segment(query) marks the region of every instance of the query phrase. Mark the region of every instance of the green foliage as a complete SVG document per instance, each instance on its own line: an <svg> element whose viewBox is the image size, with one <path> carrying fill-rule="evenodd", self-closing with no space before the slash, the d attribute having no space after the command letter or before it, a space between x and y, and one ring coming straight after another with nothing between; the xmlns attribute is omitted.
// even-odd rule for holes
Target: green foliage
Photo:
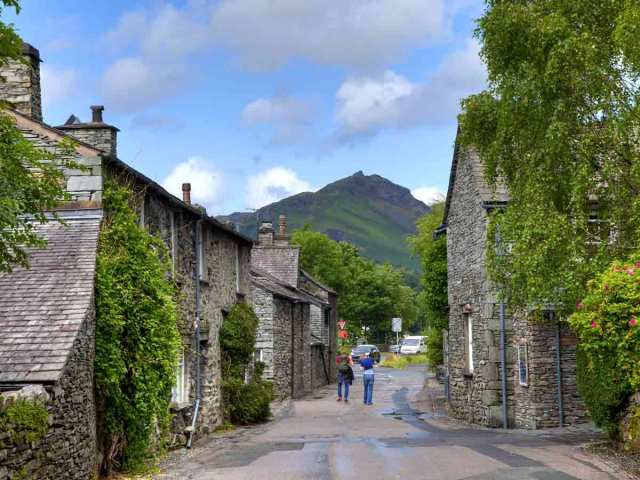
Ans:
<svg viewBox="0 0 640 480"><path fill-rule="evenodd" d="M433 206L432 211L420 219L417 224L417 234L409 238L409 244L414 255L419 256L422 273L421 284L422 289L417 297L419 316L425 319L425 334L427 338L427 352L429 365L433 366L441 364L443 359L442 331L448 327L448 295L447 272L447 257L446 236L434 240L433 233L443 221L444 203L440 203Z"/></svg>
<svg viewBox="0 0 640 480"><path fill-rule="evenodd" d="M105 183L103 202L105 217L100 234L96 276L96 348L95 371L97 398L102 401L103 426L104 468L110 471L114 463L127 470L137 471L147 467L155 452L154 436L157 428L164 434L168 428L170 420L169 405L181 341L177 325L176 288L171 278L167 252L161 241L148 233L137 221L134 196L129 188L109 181Z"/></svg>
<svg viewBox="0 0 640 480"><path fill-rule="evenodd" d="M258 423L267 420L270 415L270 403L273 398L273 388L271 383L265 381L261 378L264 367L260 362L253 363L253 357L257 326L259 321L251 306L244 303L237 303L223 322L219 334L222 359L222 373L223 403L227 420L236 425L246 425ZM250 374L250 381L245 383L247 369Z"/></svg>
<svg viewBox="0 0 640 480"><path fill-rule="evenodd" d="M570 2L535 0L525 2L489 0L476 32L488 70L489 86L487 90L463 101L464 114L460 118L462 146L475 148L483 160L486 177L491 185L504 184L513 199L503 214L492 216L488 252L489 271L514 308L552 302L569 313L584 293L587 282L614 259L623 258L637 247L640 222L640 151L638 147L640 75L640 39L638 21L640 10L636 1L614 0L586 0ZM499 237L503 246L504 255L496 255L496 241ZM601 223L589 221L596 211Z"/></svg>
<svg viewBox="0 0 640 480"><path fill-rule="evenodd" d="M301 266L313 276L333 289L338 293L339 308L340 316L347 321L347 330L353 340L363 336L373 339L383 339L391 330L391 317L403 317L404 327L408 330L414 323L417 316L414 291L405 284L405 277L402 271L388 264L377 264L362 257L357 247L346 242L336 242L320 232L313 231L308 225L302 229L295 231L292 236L292 243L300 246Z"/></svg>
<svg viewBox="0 0 640 480"><path fill-rule="evenodd" d="M42 224L48 220L43 211L51 210L68 197L64 189L62 167L71 168L79 168L65 157L71 146L67 143L61 144L57 152L51 152L38 148L24 137L11 117L0 111L0 272L10 272L15 265L28 266L25 247L42 247L46 243L34 232L34 226L29 217ZM0 21L0 65L5 65L10 61L24 61L22 54L23 43L15 31L14 26ZM13 8L18 14L21 9L17 0L0 0L0 15L8 8ZM7 107L7 105L0 105L0 110Z"/></svg>
<svg viewBox="0 0 640 480"><path fill-rule="evenodd" d="M8 431L12 441L19 444L26 443L32 443L40 441L48 431L49 425L48 420L49 416L43 402L35 400L19 399L8 401L4 406L0 405L0 431Z"/></svg>
<svg viewBox="0 0 640 480"><path fill-rule="evenodd" d="M619 434L619 422L625 406L628 396L631 392L629 384L622 379L614 355L593 358L582 349L578 347L577 356L577 382L580 395L584 401L595 424L599 427L611 438L617 438Z"/></svg>
<svg viewBox="0 0 640 480"><path fill-rule="evenodd" d="M410 365L420 364L424 364L428 363L428 358L427 354L405 355L395 355L387 355L384 359L379 365L383 367L399 369L403 369Z"/></svg>
<svg viewBox="0 0 640 480"><path fill-rule="evenodd" d="M577 310L569 319L580 340L581 358L580 369L582 373L578 378L579 386L584 399L596 423L603 426L611 435L616 433L617 422L629 394L640 389L640 315L640 261L635 260L626 262L615 262L605 271L589 282L586 297L576 306Z"/></svg>

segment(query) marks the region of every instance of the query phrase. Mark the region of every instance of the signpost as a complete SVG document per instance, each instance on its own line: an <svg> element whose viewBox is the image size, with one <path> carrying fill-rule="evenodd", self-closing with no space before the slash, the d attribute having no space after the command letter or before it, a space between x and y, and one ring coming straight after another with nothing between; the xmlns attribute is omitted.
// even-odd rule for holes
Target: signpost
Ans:
<svg viewBox="0 0 640 480"><path fill-rule="evenodd" d="M402 320L403 319L395 317L397 318L392 318L392 332L396 332L396 345L399 345L399 334L402 330Z"/></svg>
<svg viewBox="0 0 640 480"><path fill-rule="evenodd" d="M346 326L346 321L342 319L338 321L338 325L340 330L344 330L345 324Z"/></svg>

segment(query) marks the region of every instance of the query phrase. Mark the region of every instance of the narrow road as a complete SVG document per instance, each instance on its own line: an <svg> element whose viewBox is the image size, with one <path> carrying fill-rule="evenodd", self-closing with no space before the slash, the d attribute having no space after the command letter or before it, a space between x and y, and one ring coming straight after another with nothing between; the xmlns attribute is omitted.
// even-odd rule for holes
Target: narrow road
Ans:
<svg viewBox="0 0 640 480"><path fill-rule="evenodd" d="M356 379L350 404L335 401L333 389L326 388L311 398L294 402L289 412L273 422L224 441L216 440L207 441L156 477L163 480L265 479L270 480L309 479L346 479L505 480L610 480L622 478L594 459L582 453L577 446L585 440L585 434L573 433L510 432L464 427L438 417L422 388L425 381L424 367L414 366L402 371L379 368L376 376L373 407L362 405L362 383L360 377Z"/></svg>

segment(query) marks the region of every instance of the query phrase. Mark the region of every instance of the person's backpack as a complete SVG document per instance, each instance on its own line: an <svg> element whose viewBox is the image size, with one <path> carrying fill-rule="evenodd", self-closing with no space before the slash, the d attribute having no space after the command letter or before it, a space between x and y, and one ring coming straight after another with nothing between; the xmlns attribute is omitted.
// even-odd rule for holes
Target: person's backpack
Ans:
<svg viewBox="0 0 640 480"><path fill-rule="evenodd" d="M338 372L343 375L348 375L350 368L347 362L343 361L339 366L338 368Z"/></svg>

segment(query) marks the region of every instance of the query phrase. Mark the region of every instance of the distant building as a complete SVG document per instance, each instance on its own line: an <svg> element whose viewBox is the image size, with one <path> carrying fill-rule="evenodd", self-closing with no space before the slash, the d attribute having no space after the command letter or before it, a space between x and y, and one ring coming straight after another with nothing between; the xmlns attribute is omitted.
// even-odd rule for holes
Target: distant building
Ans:
<svg viewBox="0 0 640 480"><path fill-rule="evenodd" d="M494 209L507 207L509 199L506 189L499 185L494 192L484 180L482 163L474 149L464 149L456 142L442 227L438 231L447 237L449 317L448 341L445 347L445 366L448 374L450 411L452 415L472 423L496 427L503 425L503 410L500 335L500 306L495 285L489 280L485 265L487 242L488 212ZM587 420L585 408L577 392L576 383L576 337L563 323L559 324L553 311L545 312L543 321L534 321L525 314L515 314L505 305L505 360L508 427L534 429L560 426L560 418L566 426Z"/></svg>
<svg viewBox="0 0 640 480"><path fill-rule="evenodd" d="M64 478L85 480L97 459L95 432L95 406L93 396L87 393L93 388L93 351L95 328L93 290L97 235L102 215L102 193L107 179L132 185L139 199L139 224L163 240L170 254L175 278L180 288L179 325L184 347L180 358L173 396L175 444L182 444L190 437L208 433L222 423L220 354L218 332L225 314L238 302L246 302L250 293L250 256L252 241L206 213L204 209L191 203L189 183L183 186L183 199L177 198L117 157L117 128L103 122L103 106L93 106L91 122L82 122L73 114L63 126L51 127L42 121L39 74L40 57L36 49L27 45L25 63L13 62L1 67L0 100L9 101L14 108L7 110L27 139L43 149L56 150L61 139L70 138L77 140L72 159L86 168L81 170L64 170L66 188L72 200L60 206L63 217L70 219L65 227L53 222L38 229L51 242L44 250L31 252L32 270L17 269L9 274L0 274L0 388L6 397L34 391L29 385L42 386L50 401L50 414L56 429L44 440L30 449L34 458L55 458L53 470L14 449L0 438L0 476L27 469L28 478L60 478L47 472L65 472ZM64 436L73 447L59 448ZM56 404L60 398L66 402L63 406ZM30 350L36 344L39 354Z"/></svg>
<svg viewBox="0 0 640 480"><path fill-rule="evenodd" d="M309 393L315 388L335 382L335 356L337 352L337 296L334 291L323 285L299 267L299 247L290 245L286 230L286 218L280 215L277 235L270 222L264 222L259 229L258 238L252 252L252 303L260 321L256 343L256 358L265 363L265 378L273 380L278 398L299 397Z"/></svg>

